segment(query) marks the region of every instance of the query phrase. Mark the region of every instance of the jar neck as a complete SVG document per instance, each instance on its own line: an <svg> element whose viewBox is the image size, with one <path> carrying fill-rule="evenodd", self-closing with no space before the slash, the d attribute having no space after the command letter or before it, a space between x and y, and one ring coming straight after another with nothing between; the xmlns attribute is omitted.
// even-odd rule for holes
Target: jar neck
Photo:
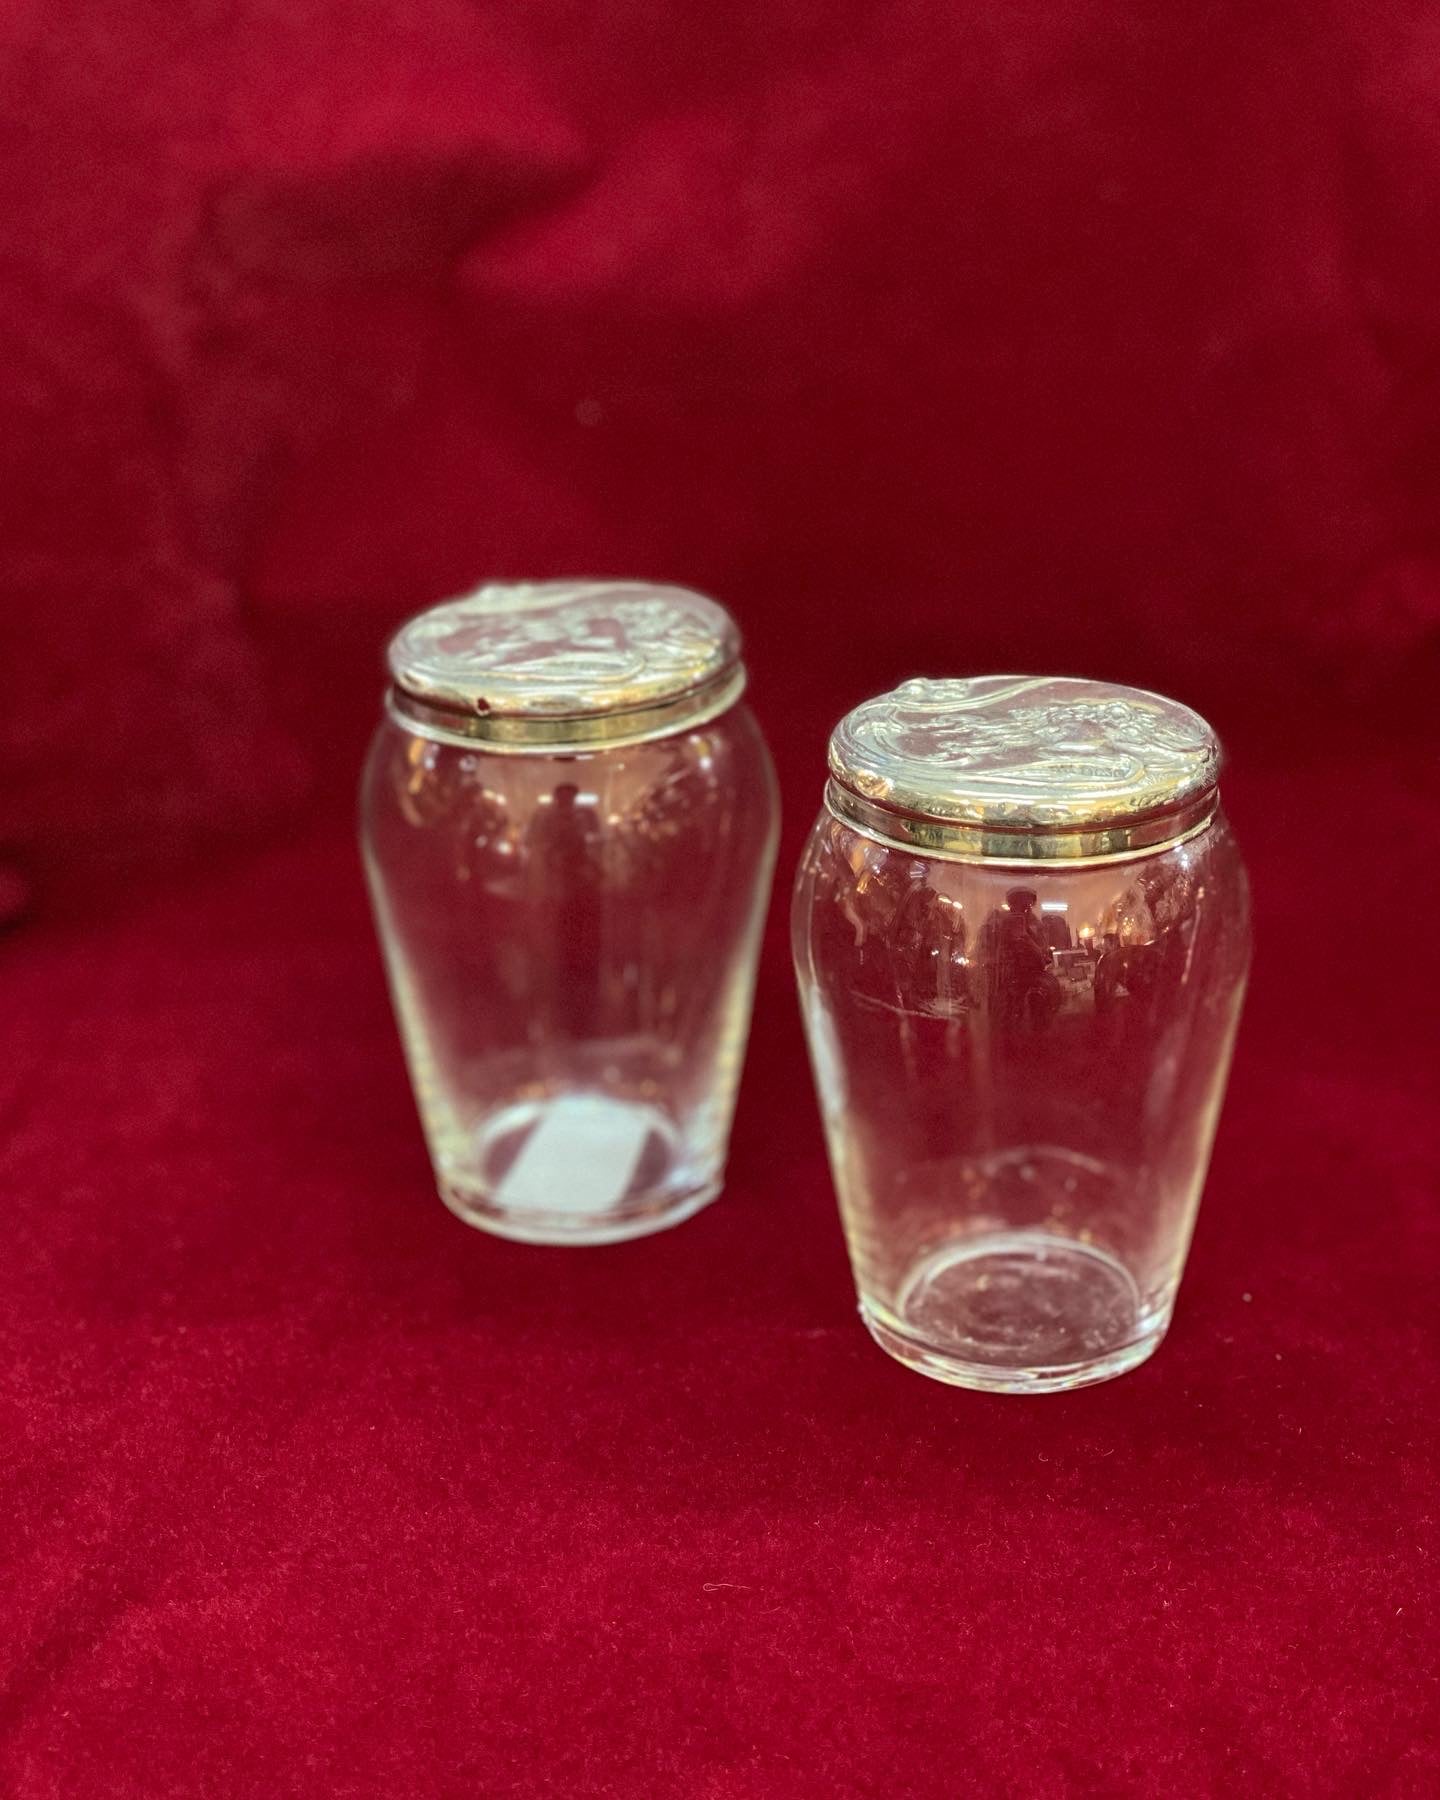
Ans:
<svg viewBox="0 0 1440 1800"><path fill-rule="evenodd" d="M1094 824L1083 828L1048 832L1042 829L1004 830L989 822L981 824L937 819L902 812L858 795L832 776L825 787L825 806L839 821L891 846L940 859L1026 866L1074 867L1115 862L1176 846L1206 830L1218 813L1218 790L1213 788L1176 808L1140 818Z"/></svg>
<svg viewBox="0 0 1440 1800"><path fill-rule="evenodd" d="M744 665L736 663L709 682L646 707L564 716L519 712L473 711L441 705L394 684L385 698L388 715L407 732L439 742L506 753L550 755L625 747L659 738L709 722L731 708L741 698L747 682Z"/></svg>

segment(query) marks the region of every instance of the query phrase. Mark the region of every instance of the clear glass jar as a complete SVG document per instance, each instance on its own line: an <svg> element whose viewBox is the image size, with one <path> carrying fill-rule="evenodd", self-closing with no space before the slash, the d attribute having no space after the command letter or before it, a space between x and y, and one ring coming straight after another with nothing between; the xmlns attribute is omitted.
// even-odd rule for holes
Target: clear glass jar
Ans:
<svg viewBox="0 0 1440 1800"><path fill-rule="evenodd" d="M803 855L794 897L793 942L803 1010L843 1221L865 1323L883 1348L916 1370L966 1387L1032 1392L1086 1385L1132 1369L1158 1346L1170 1319L1206 1171L1250 956L1248 890L1240 854L1217 803L1218 744L1206 723L1184 706L1141 691L1081 681L1001 677L911 683L856 708L832 734L826 802Z"/></svg>
<svg viewBox="0 0 1440 1800"><path fill-rule="evenodd" d="M466 1222L531 1242L593 1244L637 1236L679 1222L719 1193L749 1021L757 955L778 833L778 799L768 751L746 705L737 631L722 607L689 591L630 583L569 582L490 587L419 616L390 645L391 694L363 776L362 841L376 919L411 1077L442 1199Z"/></svg>

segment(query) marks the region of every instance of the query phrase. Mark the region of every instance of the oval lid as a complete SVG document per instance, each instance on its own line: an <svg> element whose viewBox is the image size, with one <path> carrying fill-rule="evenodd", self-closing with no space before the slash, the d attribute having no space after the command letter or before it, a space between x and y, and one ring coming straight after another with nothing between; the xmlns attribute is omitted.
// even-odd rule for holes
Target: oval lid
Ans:
<svg viewBox="0 0 1440 1800"><path fill-rule="evenodd" d="M960 679L915 679L855 707L832 732L829 750L833 806L852 822L910 845L944 853L1025 860L1103 856L1158 846L1199 827L1213 811L1221 751L1217 737L1202 717L1181 703L1142 689L1068 677L988 676Z"/></svg>
<svg viewBox="0 0 1440 1800"><path fill-rule="evenodd" d="M393 707L407 727L435 736L488 741L501 747L557 749L565 745L640 741L716 715L734 702L744 685L739 633L731 616L716 602L689 589L641 582L573 579L530 583L493 583L429 609L403 625L388 647Z"/></svg>

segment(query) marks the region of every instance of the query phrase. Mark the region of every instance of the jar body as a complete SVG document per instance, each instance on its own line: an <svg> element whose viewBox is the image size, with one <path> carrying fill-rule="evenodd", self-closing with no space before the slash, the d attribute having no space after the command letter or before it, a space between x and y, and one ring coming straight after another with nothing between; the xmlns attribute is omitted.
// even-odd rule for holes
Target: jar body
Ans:
<svg viewBox="0 0 1440 1800"><path fill-rule="evenodd" d="M466 1221L526 1241L593 1244L645 1234L687 1217L719 1192L749 1021L759 940L773 867L779 813L771 761L750 712L741 704L702 726L627 746L555 753L435 740L387 717L373 743L362 788L362 839L370 889L407 1062L442 1199Z"/></svg>
<svg viewBox="0 0 1440 1800"><path fill-rule="evenodd" d="M1223 815L1184 841L1153 852L1081 864L968 861L922 853L867 833L824 810L810 836L796 883L792 934L802 1004L840 1207L865 1322L884 1347L912 1367L961 1385L1016 1392L1083 1385L1130 1369L1157 1346L1169 1323L1209 1157L1249 964L1249 902L1243 863Z"/></svg>

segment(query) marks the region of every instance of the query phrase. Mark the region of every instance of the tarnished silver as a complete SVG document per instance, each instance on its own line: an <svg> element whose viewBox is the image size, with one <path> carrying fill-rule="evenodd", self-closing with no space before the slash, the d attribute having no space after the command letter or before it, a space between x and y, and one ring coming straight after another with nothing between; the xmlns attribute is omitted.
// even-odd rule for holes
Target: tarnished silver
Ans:
<svg viewBox="0 0 1440 1800"><path fill-rule="evenodd" d="M712 599L683 588L630 581L569 580L489 585L424 612L404 625L389 645L390 710L409 729L442 742L484 742L496 749L559 751L640 742L704 722L736 703L745 687L739 632L729 614Z"/></svg>
<svg viewBox="0 0 1440 1800"><path fill-rule="evenodd" d="M1099 860L1169 844L1203 827L1215 810L1221 746L1209 724L1189 707L1145 690L1075 678L991 676L948 680L915 679L863 703L842 720L830 737L828 803L834 813L868 832L933 854L1021 861Z"/></svg>

